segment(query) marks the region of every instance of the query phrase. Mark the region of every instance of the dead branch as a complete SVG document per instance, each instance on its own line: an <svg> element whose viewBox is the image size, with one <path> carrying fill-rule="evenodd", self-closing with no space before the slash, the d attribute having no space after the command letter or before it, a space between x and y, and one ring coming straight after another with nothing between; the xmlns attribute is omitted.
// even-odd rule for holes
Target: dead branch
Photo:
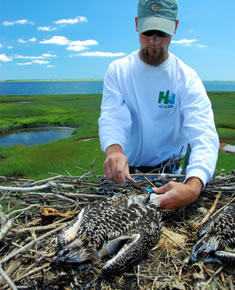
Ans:
<svg viewBox="0 0 235 290"><path fill-rule="evenodd" d="M0 267L0 274L4 280L5 280L12 290L17 290L17 287L16 286L13 282L5 272L1 266Z"/></svg>
<svg viewBox="0 0 235 290"><path fill-rule="evenodd" d="M25 188L19 187L10 187L0 186L0 191L17 192L26 192L42 190L52 187L54 187L58 186L54 183L50 182L48 183L40 186L28 187L23 187Z"/></svg>

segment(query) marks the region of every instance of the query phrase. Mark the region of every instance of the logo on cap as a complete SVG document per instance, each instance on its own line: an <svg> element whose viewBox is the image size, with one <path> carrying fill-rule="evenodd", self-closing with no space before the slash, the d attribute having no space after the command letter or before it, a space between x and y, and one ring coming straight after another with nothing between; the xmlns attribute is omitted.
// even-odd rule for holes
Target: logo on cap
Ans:
<svg viewBox="0 0 235 290"><path fill-rule="evenodd" d="M154 3L151 5L151 9L156 12L156 11L160 10L160 8L158 4Z"/></svg>

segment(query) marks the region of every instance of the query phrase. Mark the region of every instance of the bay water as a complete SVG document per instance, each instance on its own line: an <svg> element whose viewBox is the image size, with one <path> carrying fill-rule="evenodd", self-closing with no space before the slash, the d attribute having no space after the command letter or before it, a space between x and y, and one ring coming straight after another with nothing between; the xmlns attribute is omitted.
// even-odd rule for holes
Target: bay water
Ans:
<svg viewBox="0 0 235 290"><path fill-rule="evenodd" d="M13 81L7 81L5 82L0 82L0 95L45 95L68 94L101 94L103 89L103 81L21 81L17 82ZM235 91L235 81L203 81L204 85L207 91Z"/></svg>

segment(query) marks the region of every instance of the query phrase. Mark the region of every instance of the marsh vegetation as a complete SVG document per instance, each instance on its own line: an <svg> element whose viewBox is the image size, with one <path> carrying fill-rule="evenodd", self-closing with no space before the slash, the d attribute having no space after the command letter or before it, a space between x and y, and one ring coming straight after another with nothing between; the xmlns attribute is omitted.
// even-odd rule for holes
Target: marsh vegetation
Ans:
<svg viewBox="0 0 235 290"><path fill-rule="evenodd" d="M30 146L21 145L7 146L0 146L0 175L7 176L22 176L30 178L39 179L50 177L52 173L78 175L82 173L78 166L88 170L94 159L96 159L94 170L99 174L103 174L103 167L104 153L101 151L98 136L98 125L97 121L100 113L101 94L80 95L73 95L46 95L24 96L0 96L0 133L4 133L21 128L49 127L53 126L72 127L75 129L70 137L62 139L45 144ZM209 96L212 102L217 130L221 141L226 144L235 145L235 120L234 116L235 98L235 92L209 92ZM225 169L225 173L229 172L234 169L235 159L235 155L220 151L217 166L217 170Z"/></svg>

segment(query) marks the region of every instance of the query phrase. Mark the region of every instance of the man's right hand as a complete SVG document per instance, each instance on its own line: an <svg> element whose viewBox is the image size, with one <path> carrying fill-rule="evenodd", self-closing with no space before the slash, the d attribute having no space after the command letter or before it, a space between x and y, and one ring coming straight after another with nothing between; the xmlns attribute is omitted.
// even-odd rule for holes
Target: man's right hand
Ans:
<svg viewBox="0 0 235 290"><path fill-rule="evenodd" d="M133 183L136 183L134 179L130 177L128 162L127 158L124 154L120 145L116 144L113 144L106 149L106 157L104 163L104 171L107 178L108 179L120 184L124 184L126 183L125 179L129 179L128 180Z"/></svg>

